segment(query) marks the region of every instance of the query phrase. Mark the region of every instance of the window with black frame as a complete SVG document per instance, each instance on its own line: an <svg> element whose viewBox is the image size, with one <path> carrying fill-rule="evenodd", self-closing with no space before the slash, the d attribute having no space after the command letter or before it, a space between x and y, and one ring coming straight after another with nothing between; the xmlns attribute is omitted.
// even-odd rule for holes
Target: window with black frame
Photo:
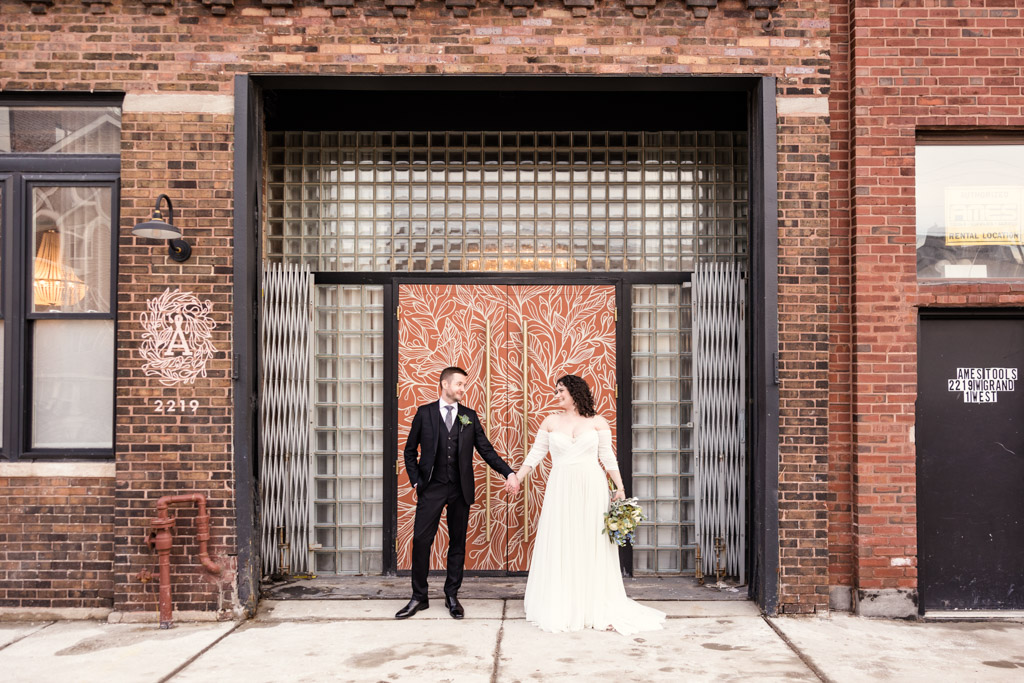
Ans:
<svg viewBox="0 0 1024 683"><path fill-rule="evenodd" d="M919 280L979 280L1024 278L1024 141L979 137L963 139L919 137L916 152L916 234L917 268Z"/></svg>
<svg viewBox="0 0 1024 683"><path fill-rule="evenodd" d="M0 235L0 284L3 294L0 346L4 349L4 380L0 385L0 404L4 417L4 458L9 459L112 458L114 425L116 228L117 222L120 131L120 107L107 106L8 105L0 101L0 163L2 231Z"/></svg>

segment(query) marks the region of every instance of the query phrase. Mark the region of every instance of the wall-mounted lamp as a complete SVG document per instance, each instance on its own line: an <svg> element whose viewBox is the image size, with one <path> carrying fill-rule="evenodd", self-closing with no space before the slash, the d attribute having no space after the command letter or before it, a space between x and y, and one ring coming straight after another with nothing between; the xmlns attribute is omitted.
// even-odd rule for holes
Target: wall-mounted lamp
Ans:
<svg viewBox="0 0 1024 683"><path fill-rule="evenodd" d="M171 259L179 263L187 261L191 254L191 246L183 240L181 231L173 225L173 209L171 201L167 195L159 194L151 219L135 225L132 230L132 234L139 237L168 240L168 252ZM161 199L166 201L168 217L165 223L160 208Z"/></svg>

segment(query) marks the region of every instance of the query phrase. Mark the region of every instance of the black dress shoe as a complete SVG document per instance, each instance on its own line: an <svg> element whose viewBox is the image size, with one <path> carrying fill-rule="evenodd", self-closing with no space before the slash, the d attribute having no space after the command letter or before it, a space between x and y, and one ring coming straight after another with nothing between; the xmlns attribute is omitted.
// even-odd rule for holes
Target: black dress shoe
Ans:
<svg viewBox="0 0 1024 683"><path fill-rule="evenodd" d="M429 609L429 600L420 600L413 598L410 602L396 613L395 618L398 619L402 619L410 617L419 611Z"/></svg>
<svg viewBox="0 0 1024 683"><path fill-rule="evenodd" d="M464 610L457 597L451 596L445 596L445 604L453 618L458 619L462 619L464 616Z"/></svg>

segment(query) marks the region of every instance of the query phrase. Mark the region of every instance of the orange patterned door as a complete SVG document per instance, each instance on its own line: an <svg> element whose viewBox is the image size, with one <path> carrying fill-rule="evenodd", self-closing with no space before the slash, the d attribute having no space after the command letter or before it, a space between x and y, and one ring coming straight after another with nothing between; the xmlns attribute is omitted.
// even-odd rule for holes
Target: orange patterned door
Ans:
<svg viewBox="0 0 1024 683"><path fill-rule="evenodd" d="M476 410L497 453L517 470L544 417L554 411L553 382L566 373L582 375L593 387L599 412L615 426L615 294L613 286L400 285L399 292L398 376L399 382L398 569L410 569L415 503L401 455L417 407L438 399L438 373L450 364L460 366L469 373L464 404ZM466 570L526 571L550 463L546 461L531 475L526 494L509 498L502 489L503 479L474 454L476 501L470 513L467 543ZM447 529L444 517L431 552L431 569L444 569L447 548ZM527 362L524 368L524 326ZM524 378L529 391L524 403Z"/></svg>
<svg viewBox="0 0 1024 683"><path fill-rule="evenodd" d="M399 445L397 569L410 569L416 503L405 469L402 453L417 407L438 400L438 377L444 368L453 365L465 369L469 374L463 404L477 411L487 435L498 454L513 466L508 456L507 430L499 417L507 397L505 359L508 290L506 286L477 285L467 286L423 284L399 286L398 380ZM465 566L467 570L505 570L507 549L506 495L503 490L504 479L488 467L478 455L474 454L475 502L470 511ZM448 544L446 516L442 518L431 553L430 569L444 569ZM490 406L485 398L488 374L490 378ZM491 336L489 354L487 349L488 322Z"/></svg>
<svg viewBox="0 0 1024 683"><path fill-rule="evenodd" d="M509 440L516 452L513 458L516 470L520 466L544 418L558 410L554 396L554 381L567 374L575 374L585 379L593 390L597 412L607 419L612 428L615 444L616 402L616 386L615 287L610 285L575 286L510 286L509 313L509 365L514 368L509 391ZM527 572L551 461L546 457L528 479L525 491L510 502L509 525L508 572ZM528 391L525 403L523 393L524 379ZM524 330L526 364L524 369Z"/></svg>

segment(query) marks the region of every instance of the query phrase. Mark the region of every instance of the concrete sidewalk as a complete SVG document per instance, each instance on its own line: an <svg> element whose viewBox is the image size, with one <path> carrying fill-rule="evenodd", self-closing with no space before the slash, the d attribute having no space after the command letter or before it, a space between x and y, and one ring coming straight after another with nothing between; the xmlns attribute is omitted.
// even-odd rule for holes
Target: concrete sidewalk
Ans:
<svg viewBox="0 0 1024 683"><path fill-rule="evenodd" d="M892 622L851 617L763 619L751 602L645 602L670 614L665 630L624 637L614 633L588 631L568 634L545 634L525 621L521 600L465 600L466 620L452 621L439 600L409 620L395 621L392 614L405 603L398 600L263 601L256 619L238 623L181 624L164 632L149 624L113 624L87 622L0 623L0 679L10 682L74 681L84 683L223 681L517 681L612 680L661 681L743 679L759 680L908 681L1021 680L1024 676L1024 624L1016 622Z"/></svg>

